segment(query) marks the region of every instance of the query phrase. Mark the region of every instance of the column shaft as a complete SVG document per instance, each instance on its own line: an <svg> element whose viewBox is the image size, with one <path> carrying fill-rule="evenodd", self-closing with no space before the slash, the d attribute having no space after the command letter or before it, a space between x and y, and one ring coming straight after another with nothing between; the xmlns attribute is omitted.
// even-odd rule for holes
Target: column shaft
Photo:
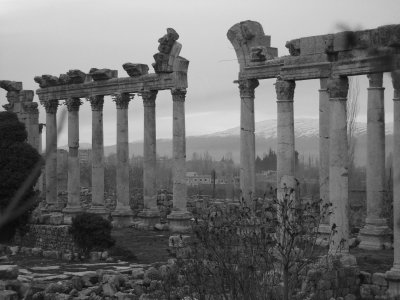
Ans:
<svg viewBox="0 0 400 300"><path fill-rule="evenodd" d="M190 213L187 210L187 205L186 170L186 148L185 125L185 102L186 90L175 89L171 91L173 98L173 157L174 161L173 168L173 209L170 215L167 216L169 223L169 227L171 231L185 231L189 229L190 225L189 221L191 217Z"/></svg>
<svg viewBox="0 0 400 300"><path fill-rule="evenodd" d="M323 207L329 203L329 94L327 88L327 79L325 78L320 79L319 102L319 183L320 199L322 200L321 205L321 212L325 211ZM321 221L320 228L320 233L330 233L329 219L329 215L325 215Z"/></svg>
<svg viewBox="0 0 400 300"><path fill-rule="evenodd" d="M155 92L145 92L147 93L142 93L144 109L144 147L143 152L144 156L143 169L143 186L144 208L146 210L153 210L158 211L157 204L156 174L156 129L155 106L155 100L157 93Z"/></svg>
<svg viewBox="0 0 400 300"><path fill-rule="evenodd" d="M294 126L294 122L293 101L295 85L295 81L285 81L278 79L275 85L277 96L277 185L279 190L285 183L288 188L294 188L296 187L291 185L295 184L295 149Z"/></svg>
<svg viewBox="0 0 400 300"><path fill-rule="evenodd" d="M366 177L367 210L366 225L360 232L360 236L361 242L359 247L363 249L378 250L382 248L386 242L390 242L389 230L386 219L383 216L383 210L385 191L385 124L384 101L384 89L382 86L383 73L377 73L368 75L370 86L368 90L367 130L367 156Z"/></svg>
<svg viewBox="0 0 400 300"><path fill-rule="evenodd" d="M46 110L46 149L47 157L45 166L46 178L46 203L49 211L56 211L61 209L58 204L57 185L57 124L56 115L58 104L58 100L49 100L43 104Z"/></svg>
<svg viewBox="0 0 400 300"><path fill-rule="evenodd" d="M92 201L90 209L90 212L102 214L105 214L106 212L104 205L104 159L103 126L103 112L104 96L96 96L88 98L91 102L92 114Z"/></svg>
<svg viewBox="0 0 400 300"><path fill-rule="evenodd" d="M348 77L341 77L339 78L330 78L328 81L328 88L330 96L330 119L329 123L330 127L329 162L329 198L332 204L333 212L330 218L331 226L335 231L330 246L330 252L333 253L339 252L348 253L349 225L348 212L349 214L348 187L348 151L347 128L347 107Z"/></svg>
<svg viewBox="0 0 400 300"><path fill-rule="evenodd" d="M117 162L116 177L117 199L117 204L116 211L130 211L129 200L129 154L128 131L128 107L130 99L130 95L128 93L124 93L117 96L116 100L117 114Z"/></svg>
<svg viewBox="0 0 400 300"><path fill-rule="evenodd" d="M69 149L68 158L68 198L67 207L63 211L68 214L72 214L72 216L77 213L82 211L80 201L80 174L79 151L79 107L81 104L80 98L72 98L66 100L66 104L68 109L68 145Z"/></svg>
<svg viewBox="0 0 400 300"><path fill-rule="evenodd" d="M254 79L249 80L240 80L239 82L240 98L241 96L240 125L241 130L240 133L240 187L243 200L248 206L252 206L252 200L255 196L255 126L254 109L255 89L259 84L258 80Z"/></svg>

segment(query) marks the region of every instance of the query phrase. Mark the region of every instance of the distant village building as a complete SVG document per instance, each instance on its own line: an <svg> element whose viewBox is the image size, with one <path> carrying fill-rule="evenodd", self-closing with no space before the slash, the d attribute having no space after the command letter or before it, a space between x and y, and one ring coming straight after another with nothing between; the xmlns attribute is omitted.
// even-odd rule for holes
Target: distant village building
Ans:
<svg viewBox="0 0 400 300"><path fill-rule="evenodd" d="M211 175L200 175L196 172L186 172L186 184L189 186L197 186L201 184L210 184L212 183L211 179Z"/></svg>

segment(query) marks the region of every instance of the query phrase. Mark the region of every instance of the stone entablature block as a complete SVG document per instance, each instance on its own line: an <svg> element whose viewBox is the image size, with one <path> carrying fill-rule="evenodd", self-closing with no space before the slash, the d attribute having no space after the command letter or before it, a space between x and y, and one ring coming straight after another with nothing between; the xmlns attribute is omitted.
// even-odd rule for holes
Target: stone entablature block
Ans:
<svg viewBox="0 0 400 300"><path fill-rule="evenodd" d="M331 34L299 38L291 40L286 43L290 55L277 58L277 51L270 47L270 37L265 35L261 26L258 22L250 21L245 21L234 25L229 30L227 35L235 50L240 67L239 79L258 79L275 78L279 76L284 80L301 80L367 74L374 73L389 72L400 68L400 25L389 25L362 31L347 31Z"/></svg>

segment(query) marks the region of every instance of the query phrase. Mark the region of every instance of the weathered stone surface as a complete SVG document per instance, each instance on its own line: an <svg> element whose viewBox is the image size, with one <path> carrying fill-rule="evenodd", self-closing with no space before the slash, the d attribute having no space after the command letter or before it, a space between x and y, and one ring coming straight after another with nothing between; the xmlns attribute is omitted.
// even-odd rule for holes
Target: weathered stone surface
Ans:
<svg viewBox="0 0 400 300"><path fill-rule="evenodd" d="M160 43L158 48L159 52L154 55L155 62L152 65L156 73L171 73L173 70L174 61L178 56L180 52L181 48L181 44L175 41L180 37L173 28L167 28L167 34L158 40L159 44Z"/></svg>
<svg viewBox="0 0 400 300"><path fill-rule="evenodd" d="M378 285L381 286L387 286L388 284L386 280L385 275L384 273L376 273L372 274L372 284Z"/></svg>
<svg viewBox="0 0 400 300"><path fill-rule="evenodd" d="M0 265L0 279L4 280L5 279L16 279L18 276L18 266L16 265Z"/></svg>
<svg viewBox="0 0 400 300"><path fill-rule="evenodd" d="M139 76L148 74L149 69L148 65L144 64L139 64L129 63L130 62L123 64L123 68L127 73L130 77L137 77Z"/></svg>
<svg viewBox="0 0 400 300"><path fill-rule="evenodd" d="M16 291L8 290L2 290L4 291L0 291L0 300L18 300L18 295Z"/></svg>

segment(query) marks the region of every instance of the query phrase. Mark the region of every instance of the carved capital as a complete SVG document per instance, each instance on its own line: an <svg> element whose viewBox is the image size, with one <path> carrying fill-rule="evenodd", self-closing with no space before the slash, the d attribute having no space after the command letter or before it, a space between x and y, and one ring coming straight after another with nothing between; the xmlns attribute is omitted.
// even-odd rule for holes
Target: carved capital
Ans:
<svg viewBox="0 0 400 300"><path fill-rule="evenodd" d="M143 91L141 95L143 100L143 104L146 108L146 106L154 107L155 105L156 95L157 97L158 91L156 90L152 90L154 91Z"/></svg>
<svg viewBox="0 0 400 300"><path fill-rule="evenodd" d="M238 81L239 85L240 95L242 97L251 98L255 98L254 91L257 86L258 88L259 82L257 79L248 79L246 80L240 80Z"/></svg>
<svg viewBox="0 0 400 300"><path fill-rule="evenodd" d="M347 98L348 90L349 86L348 79L347 77L333 77L328 79L328 84L327 86L330 97L331 98Z"/></svg>
<svg viewBox="0 0 400 300"><path fill-rule="evenodd" d="M186 89L173 89L172 91L171 89L172 98L173 96L173 101L183 102L185 101L186 93L187 93Z"/></svg>
<svg viewBox="0 0 400 300"><path fill-rule="evenodd" d="M79 111L79 108L82 103L80 99L81 98L70 98L65 100L65 103L69 112L72 111Z"/></svg>
<svg viewBox="0 0 400 300"><path fill-rule="evenodd" d="M34 102L24 102L23 105L25 112L27 112L29 114L37 114L39 113L38 108L38 103Z"/></svg>
<svg viewBox="0 0 400 300"><path fill-rule="evenodd" d="M383 84L383 73L370 73L372 74L368 74L367 76L369 80L369 87L376 88L374 87L378 87L381 88Z"/></svg>
<svg viewBox="0 0 400 300"><path fill-rule="evenodd" d="M13 103L19 102L19 98L20 92L18 91L8 91L6 95L7 101L11 104L15 104Z"/></svg>
<svg viewBox="0 0 400 300"><path fill-rule="evenodd" d="M114 99L114 100L116 104L116 108L119 109L128 109L129 102L131 99L131 95L128 93L120 93L122 94L117 94Z"/></svg>
<svg viewBox="0 0 400 300"><path fill-rule="evenodd" d="M400 99L400 71L393 71L391 74L393 87L394 89L394 99Z"/></svg>
<svg viewBox="0 0 400 300"><path fill-rule="evenodd" d="M44 106L46 113L54 114L58 111L57 110L59 104L57 99L53 99L55 100L42 101L39 103Z"/></svg>
<svg viewBox="0 0 400 300"><path fill-rule="evenodd" d="M101 111L103 110L104 100L104 96L102 95L98 95L96 96L92 96L87 99L90 101L92 111Z"/></svg>
<svg viewBox="0 0 400 300"><path fill-rule="evenodd" d="M290 80L288 81L278 78L275 84L275 88L277 96L277 100L280 101L293 101L294 95L295 85L296 87L295 81Z"/></svg>

